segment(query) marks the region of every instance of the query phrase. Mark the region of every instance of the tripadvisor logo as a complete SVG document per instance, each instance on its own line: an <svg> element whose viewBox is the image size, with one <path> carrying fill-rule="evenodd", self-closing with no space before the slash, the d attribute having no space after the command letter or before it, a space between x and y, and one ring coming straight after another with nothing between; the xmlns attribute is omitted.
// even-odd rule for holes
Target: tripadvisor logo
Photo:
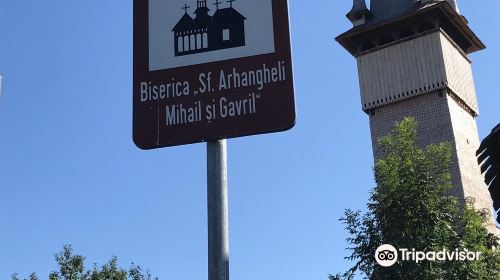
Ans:
<svg viewBox="0 0 500 280"><path fill-rule="evenodd" d="M384 244L377 248L376 252L375 253L375 258L378 264L384 267L389 267L393 265L397 262L398 258L398 253L396 249L396 248L391 245L387 244Z"/></svg>
<svg viewBox="0 0 500 280"><path fill-rule="evenodd" d="M424 261L475 261L480 260L481 252L475 252L464 249L462 252L458 249L451 251L444 249L440 251L430 251L426 252L406 249L404 248L396 249L393 245L385 244L377 248L375 255L375 260L380 266L389 267L395 264L398 260L403 261L409 261L417 263Z"/></svg>

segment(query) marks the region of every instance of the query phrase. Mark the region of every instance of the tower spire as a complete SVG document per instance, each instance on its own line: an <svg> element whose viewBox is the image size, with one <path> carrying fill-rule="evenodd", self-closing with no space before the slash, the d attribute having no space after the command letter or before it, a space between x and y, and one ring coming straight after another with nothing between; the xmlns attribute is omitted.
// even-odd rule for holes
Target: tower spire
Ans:
<svg viewBox="0 0 500 280"><path fill-rule="evenodd" d="M365 1L366 0L354 0L353 3L353 7L351 12L354 11L360 11L366 9L367 9L367 7Z"/></svg>
<svg viewBox="0 0 500 280"><path fill-rule="evenodd" d="M365 0L353 0L353 6L350 12L346 15L348 19L352 22L354 26L357 26L366 23L371 16L372 15L370 11L367 7L366 4Z"/></svg>

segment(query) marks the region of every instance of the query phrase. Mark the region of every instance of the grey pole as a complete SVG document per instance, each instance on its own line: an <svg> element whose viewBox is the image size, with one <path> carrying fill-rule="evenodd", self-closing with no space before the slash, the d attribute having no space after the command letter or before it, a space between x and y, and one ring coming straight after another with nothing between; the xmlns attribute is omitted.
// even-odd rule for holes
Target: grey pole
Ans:
<svg viewBox="0 0 500 280"><path fill-rule="evenodd" d="M229 259L228 224L228 207L227 184L227 156L226 139L221 140L207 142L207 182L208 228L208 280L229 280Z"/></svg>

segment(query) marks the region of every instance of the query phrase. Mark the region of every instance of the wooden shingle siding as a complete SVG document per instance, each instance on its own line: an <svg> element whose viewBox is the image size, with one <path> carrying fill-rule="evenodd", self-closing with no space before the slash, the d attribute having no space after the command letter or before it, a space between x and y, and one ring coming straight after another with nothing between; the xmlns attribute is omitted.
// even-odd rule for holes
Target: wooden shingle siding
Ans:
<svg viewBox="0 0 500 280"><path fill-rule="evenodd" d="M473 77L472 69L470 60L461 52L458 49L446 36L442 35L442 43L448 86L448 88L458 96L468 106L478 115L479 111L478 107L475 87Z"/></svg>
<svg viewBox="0 0 500 280"><path fill-rule="evenodd" d="M448 87L460 98L477 114L478 109L475 90L470 62L466 56L456 48L446 35L438 31L412 40L393 45L361 56L357 57L360 85L362 107L365 111L388 104Z"/></svg>

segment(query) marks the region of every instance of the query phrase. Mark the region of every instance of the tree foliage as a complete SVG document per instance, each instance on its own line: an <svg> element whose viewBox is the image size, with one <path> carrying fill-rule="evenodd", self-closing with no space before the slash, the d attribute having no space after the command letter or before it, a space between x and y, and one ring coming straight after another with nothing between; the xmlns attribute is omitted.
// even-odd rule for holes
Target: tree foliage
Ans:
<svg viewBox="0 0 500 280"><path fill-rule="evenodd" d="M341 220L350 236L348 240L350 255L345 258L355 263L346 273L329 276L330 280L345 279L353 279L358 272L368 279L500 279L500 252L491 249L497 242L494 236L489 234L484 226L486 214L477 212L472 206L472 200L459 201L449 193L452 187L450 171L451 161L451 146L445 143L432 144L422 149L416 143L417 124L413 118L407 118L396 124L390 135L380 139L378 144L382 150L383 157L376 161L374 170L376 186L371 194L366 213L350 210L345 210L345 215ZM419 263L400 260L390 268L381 267L376 262L374 253L381 244L391 244L397 248L414 248L419 251L440 251L444 249L452 251L456 249L482 252L482 258L478 261L448 261L434 262L426 261Z"/></svg>
<svg viewBox="0 0 500 280"><path fill-rule="evenodd" d="M144 271L138 266L133 263L128 271L122 268L118 267L118 260L116 257L112 257L107 263L101 266L94 264L93 269L87 269L85 266L85 258L80 255L74 254L71 245L66 245L61 252L55 255L55 259L58 265L58 270L49 274L48 279L51 280L154 280L149 271ZM30 276L29 280L40 280L34 272ZM12 275L11 280L21 280L17 273ZM159 278L153 278L156 280Z"/></svg>

